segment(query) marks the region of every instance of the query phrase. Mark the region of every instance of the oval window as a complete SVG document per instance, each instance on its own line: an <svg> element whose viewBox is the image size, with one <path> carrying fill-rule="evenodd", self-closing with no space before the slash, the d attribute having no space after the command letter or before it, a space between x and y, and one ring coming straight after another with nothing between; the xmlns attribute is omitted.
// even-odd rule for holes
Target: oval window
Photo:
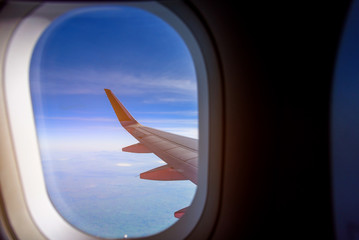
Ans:
<svg viewBox="0 0 359 240"><path fill-rule="evenodd" d="M54 20L41 36L33 52L30 69L30 83L32 100L45 180L49 197L57 210L67 221L79 229L92 235L105 238L128 238L148 236L164 230L175 223L186 211L186 207L190 205L196 190L196 174L198 154L198 124L197 81L192 57L184 42L174 29L157 16L138 8L122 6L98 6L73 10ZM174 159L180 160L180 165Z"/></svg>

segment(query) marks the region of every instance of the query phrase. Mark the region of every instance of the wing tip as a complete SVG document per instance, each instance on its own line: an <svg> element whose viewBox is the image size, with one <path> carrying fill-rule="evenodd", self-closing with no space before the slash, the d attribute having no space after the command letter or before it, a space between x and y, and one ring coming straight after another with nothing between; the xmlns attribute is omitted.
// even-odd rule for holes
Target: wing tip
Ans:
<svg viewBox="0 0 359 240"><path fill-rule="evenodd" d="M125 121L126 122L137 122L127 110L123 105L112 92L110 89L108 89L104 88L106 94L118 118L118 119L121 123Z"/></svg>

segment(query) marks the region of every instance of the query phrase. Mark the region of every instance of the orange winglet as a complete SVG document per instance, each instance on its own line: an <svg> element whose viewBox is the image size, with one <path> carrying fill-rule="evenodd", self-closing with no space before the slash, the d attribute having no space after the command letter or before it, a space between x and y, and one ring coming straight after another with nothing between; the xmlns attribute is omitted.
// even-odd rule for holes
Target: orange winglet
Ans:
<svg viewBox="0 0 359 240"><path fill-rule="evenodd" d="M104 89L111 104L116 114L118 119L121 123L122 124L125 122L137 123L137 122L122 104L112 92L112 91L108 89Z"/></svg>

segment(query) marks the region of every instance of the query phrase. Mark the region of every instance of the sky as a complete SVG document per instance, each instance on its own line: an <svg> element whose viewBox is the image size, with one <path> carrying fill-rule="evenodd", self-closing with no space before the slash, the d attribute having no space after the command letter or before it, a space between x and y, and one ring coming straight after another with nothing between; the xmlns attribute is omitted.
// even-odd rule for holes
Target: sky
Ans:
<svg viewBox="0 0 359 240"><path fill-rule="evenodd" d="M129 236L134 237L150 235L163 230L175 222L174 212L190 204L197 186L188 181L164 182L138 179L140 173L165 164L153 154L143 154L123 153L121 149L137 141L121 127L104 91L105 88L111 89L134 117L143 125L194 138L198 138L197 84L193 62L186 45L173 28L159 18L143 10L130 7L104 6L77 9L59 17L47 28L40 38L34 50L31 62L30 73L31 92L36 125L46 183L51 200L66 220L75 225L80 229L94 235L109 238Z"/></svg>

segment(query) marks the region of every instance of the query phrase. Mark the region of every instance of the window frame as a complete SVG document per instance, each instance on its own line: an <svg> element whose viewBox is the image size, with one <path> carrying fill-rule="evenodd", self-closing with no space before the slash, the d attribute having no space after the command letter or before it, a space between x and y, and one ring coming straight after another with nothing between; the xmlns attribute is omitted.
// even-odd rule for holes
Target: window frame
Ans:
<svg viewBox="0 0 359 240"><path fill-rule="evenodd" d="M41 162L31 101L29 82L29 70L32 52L41 34L55 18L74 8L98 5L121 5L137 7L156 15L173 27L185 41L191 53L195 66L198 83L199 133L199 179L197 191L192 204L186 215L169 228L157 234L144 238L149 239L187 238L194 239L199 236L204 237L204 233L209 235L218 215L221 172L222 166L222 138L223 128L222 87L218 60L211 40L204 26L189 6L179 1L166 1L160 4L156 2L116 3L54 3L50 2L41 4L23 3L9 3L3 10L0 16L0 20L8 28L0 28L1 44L0 51L2 70L1 92L0 99L4 122L1 127L6 131L1 131L1 147L5 149L1 156L1 169L11 175L14 180L10 182L6 176L1 177L1 191L8 220L18 238L25 238L31 232L37 236L41 235L45 238L56 239L70 238L75 239L98 239L84 233L66 222L54 208L48 196L42 171ZM17 10L18 16L11 15ZM26 230L21 230L26 224ZM20 199L14 202L14 198ZM2 144L6 141L8 145ZM13 195L8 193L14 191Z"/></svg>

